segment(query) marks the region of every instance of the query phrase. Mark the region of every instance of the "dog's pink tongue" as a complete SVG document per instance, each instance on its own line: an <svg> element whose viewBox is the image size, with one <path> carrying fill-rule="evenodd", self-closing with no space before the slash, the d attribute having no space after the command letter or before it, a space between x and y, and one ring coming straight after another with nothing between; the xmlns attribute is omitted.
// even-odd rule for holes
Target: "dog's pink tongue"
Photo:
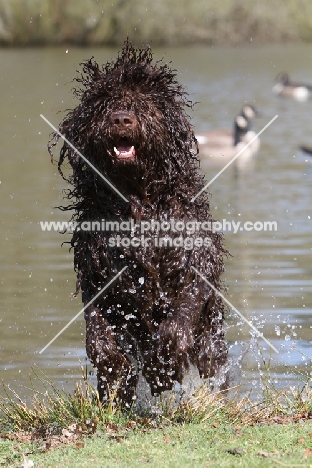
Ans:
<svg viewBox="0 0 312 468"><path fill-rule="evenodd" d="M119 147L114 147L114 151L117 157L122 159L131 158L135 156L135 151L134 146L117 146Z"/></svg>

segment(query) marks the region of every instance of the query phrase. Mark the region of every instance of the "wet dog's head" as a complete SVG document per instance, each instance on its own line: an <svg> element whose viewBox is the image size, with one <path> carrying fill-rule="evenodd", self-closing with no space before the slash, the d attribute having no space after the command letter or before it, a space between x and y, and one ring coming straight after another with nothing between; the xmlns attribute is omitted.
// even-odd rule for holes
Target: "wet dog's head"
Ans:
<svg viewBox="0 0 312 468"><path fill-rule="evenodd" d="M150 48L137 49L127 40L116 60L100 67L93 58L83 63L81 76L74 80L80 84L73 91L80 101L79 105L68 113L59 127L60 133L104 175L115 181L121 175L125 179L148 180L156 175L160 179L180 171L185 165L194 164L194 148L197 144L185 109L192 106L183 88L176 80L176 71L161 61L153 63L153 55ZM67 158L73 170L74 178L80 178L77 172L89 171L87 164L76 151L65 142L58 161L60 172L63 163ZM55 133L49 145L50 153L53 146L57 143L59 136Z"/></svg>

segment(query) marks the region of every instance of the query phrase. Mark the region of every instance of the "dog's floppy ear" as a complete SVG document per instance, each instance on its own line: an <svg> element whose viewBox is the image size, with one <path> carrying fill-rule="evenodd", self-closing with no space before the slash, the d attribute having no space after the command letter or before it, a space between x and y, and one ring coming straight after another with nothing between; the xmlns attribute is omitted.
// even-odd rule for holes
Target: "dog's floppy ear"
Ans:
<svg viewBox="0 0 312 468"><path fill-rule="evenodd" d="M64 121L60 124L58 129L59 133L56 132L52 133L50 139L48 143L48 151L50 155L52 163L57 163L59 171L63 178L67 180L62 170L62 166L66 158L67 157L71 165L74 166L78 160L78 155L65 140L63 143L63 145L60 151L60 155L58 160L54 160L53 149L61 139L62 140L62 136L63 136L70 141L71 137L69 130L69 120L64 118Z"/></svg>

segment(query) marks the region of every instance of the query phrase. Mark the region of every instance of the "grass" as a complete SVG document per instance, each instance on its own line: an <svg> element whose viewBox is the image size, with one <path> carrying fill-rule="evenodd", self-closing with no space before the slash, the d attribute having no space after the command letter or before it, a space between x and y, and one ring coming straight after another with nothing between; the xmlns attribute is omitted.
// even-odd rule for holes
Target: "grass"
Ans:
<svg viewBox="0 0 312 468"><path fill-rule="evenodd" d="M34 467L84 467L88 466L105 468L109 467L124 468L148 466L155 468L160 467L245 467L251 468L255 467L304 466L311 466L311 457L309 450L311 443L310 435L312 431L312 423L299 424L291 423L285 426L275 425L267 426L243 427L221 424L217 427L207 422L197 424L193 423L178 425L171 425L162 429L145 431L133 430L119 438L113 437L109 434L87 438L82 443L69 446L65 445L61 449L41 453L31 444L25 444L18 446L12 442L5 441L0 444L0 458L6 466L13 467L21 465L23 449L26 459L34 461Z"/></svg>
<svg viewBox="0 0 312 468"><path fill-rule="evenodd" d="M3 383L4 393L5 396L0 396L0 428L13 431L27 431L40 436L60 434L62 430L72 424L81 425L83 433L95 432L98 422L104 423L111 422L112 418L117 423L124 423L125 417L121 411L115 406L115 393L111 394L110 401L105 407L100 403L98 393L89 383L82 367L81 368L84 381L76 383L73 395L57 388L52 381L47 378L43 372L38 369L33 370L34 375L44 387L45 393L39 392L32 386L34 396L30 405L21 399L18 394L8 386Z"/></svg>
<svg viewBox="0 0 312 468"><path fill-rule="evenodd" d="M4 384L4 394L0 399L0 427L2 432L0 442L0 466L30 468L32 461L35 467L82 467L91 465L95 467L136 467L147 465L154 467L221 467L312 466L312 390L309 382L295 388L278 390L264 380L264 393L261 401L251 400L248 396L238 397L238 389L232 389L233 397L224 392L211 392L204 386L198 389L192 397L184 398L177 405L174 392L161 402L158 411L147 415L137 414L133 411L123 413L115 403L114 393L105 407L99 400L97 392L88 382L86 376L78 383L72 395L60 390L38 370L34 370L35 374L45 388L45 393L39 393L34 389L33 401L27 404L9 387Z"/></svg>

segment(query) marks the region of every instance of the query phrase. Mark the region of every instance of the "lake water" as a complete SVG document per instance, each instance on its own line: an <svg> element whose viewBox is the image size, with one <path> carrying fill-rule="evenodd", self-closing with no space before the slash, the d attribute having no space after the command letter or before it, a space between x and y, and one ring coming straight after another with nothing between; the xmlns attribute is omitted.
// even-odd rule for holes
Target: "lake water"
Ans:
<svg viewBox="0 0 312 468"><path fill-rule="evenodd" d="M312 144L312 101L300 102L278 98L271 91L275 76L281 71L287 71L293 79L312 82L312 47L307 45L254 47L227 48L205 47L155 50L155 56L170 61L177 70L179 81L185 85L193 102L197 102L191 115L196 130L201 131L216 127L231 127L235 115L245 102L255 105L262 115L255 122L255 130L260 131L274 116L279 116L261 136L260 152L246 165L233 164L211 184L211 209L215 219L252 222L277 221L277 232L249 231L225 232L225 242L232 255L227 261L224 279L228 287L227 298L265 337L280 353L274 352L264 340L258 339L256 344L250 343L252 330L234 311L229 314L227 335L232 359L243 354L242 369L238 364L236 373L242 384L242 391L258 388L261 375L269 365L271 377L278 386L295 385L311 375L312 313L312 260L311 242L312 220L311 196L312 190L312 159L298 151L299 144ZM26 49L0 50L1 68L1 160L0 164L1 224L0 254L1 258L1 291L0 304L1 340L1 377L22 394L29 394L29 375L36 364L58 385L71 390L81 375L79 360L85 365L84 329L83 313L43 354L38 353L82 308L80 297L72 299L71 294L75 289L72 255L66 245L60 246L67 237L55 232L43 232L38 222L67 220L69 215L54 208L62 203L62 189L67 187L50 161L46 147L51 129L40 117L41 113L56 126L62 119L64 110L76 105L71 95L72 81L81 61L94 55L100 64L115 57L117 51L112 49L64 49ZM206 162L203 166L208 182L223 168L218 164Z"/></svg>

